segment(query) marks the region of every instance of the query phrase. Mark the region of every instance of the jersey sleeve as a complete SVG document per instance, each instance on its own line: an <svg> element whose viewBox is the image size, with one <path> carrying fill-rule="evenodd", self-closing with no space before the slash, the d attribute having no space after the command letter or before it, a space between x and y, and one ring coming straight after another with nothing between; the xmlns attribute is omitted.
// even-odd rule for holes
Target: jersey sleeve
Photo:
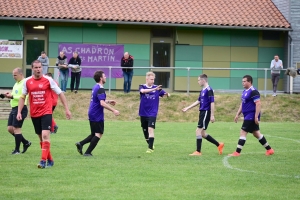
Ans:
<svg viewBox="0 0 300 200"><path fill-rule="evenodd" d="M56 83L52 78L49 78L47 77L50 83L50 86L53 91L58 95L62 92L61 90Z"/></svg>
<svg viewBox="0 0 300 200"><path fill-rule="evenodd" d="M161 89L160 91L159 89L159 96L163 97L166 93L167 92Z"/></svg>
<svg viewBox="0 0 300 200"><path fill-rule="evenodd" d="M99 101L104 100L104 102L106 98L106 94L104 88L99 88L97 92L97 99L98 97Z"/></svg>
<svg viewBox="0 0 300 200"><path fill-rule="evenodd" d="M253 90L251 93L251 96L250 97L252 98L253 102L256 102L260 100L260 94L257 90Z"/></svg>
<svg viewBox="0 0 300 200"><path fill-rule="evenodd" d="M141 94L141 89L144 89L144 87L142 83L140 86L139 84L139 91Z"/></svg>
<svg viewBox="0 0 300 200"><path fill-rule="evenodd" d="M212 89L208 90L208 96L209 100L211 103L214 102L214 93Z"/></svg>
<svg viewBox="0 0 300 200"><path fill-rule="evenodd" d="M28 93L27 87L27 83L28 79L26 78L23 83L22 93L23 95L27 95Z"/></svg>

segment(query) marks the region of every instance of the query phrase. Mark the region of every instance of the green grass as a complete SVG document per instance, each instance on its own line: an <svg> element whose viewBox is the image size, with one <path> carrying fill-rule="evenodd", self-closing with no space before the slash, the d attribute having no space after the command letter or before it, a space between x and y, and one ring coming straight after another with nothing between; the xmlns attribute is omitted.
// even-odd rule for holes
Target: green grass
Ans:
<svg viewBox="0 0 300 200"><path fill-rule="evenodd" d="M191 157L187 155L195 150L195 135L196 123L158 122L155 132L155 152L151 154L145 154L147 148L139 122L105 121L105 133L93 153L94 157L84 157L79 155L74 144L88 135L90 131L88 121L62 120L57 121L59 128L58 133L51 136L51 149L55 162L55 166L48 169L38 169L35 165L39 162L41 153L38 138L33 132L33 127L30 120L26 120L23 127L24 136L33 143L26 153L21 155L9 155L14 146L14 138L5 131L6 121L1 119L0 172L0 199L152 199L230 199L299 199L300 193L299 142L300 144L299 123L261 123L261 130L275 151L274 156L266 157L264 149L252 135L248 135L246 144L240 157L227 157L226 154L234 152L238 140L241 123L218 122L209 125L208 131L216 140L225 142L224 155L218 155L217 147L203 140L202 157Z"/></svg>

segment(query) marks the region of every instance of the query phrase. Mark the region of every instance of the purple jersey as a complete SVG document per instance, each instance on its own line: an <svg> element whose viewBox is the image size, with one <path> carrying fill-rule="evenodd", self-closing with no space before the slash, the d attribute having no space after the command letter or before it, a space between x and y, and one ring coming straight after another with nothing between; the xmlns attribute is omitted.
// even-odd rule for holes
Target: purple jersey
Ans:
<svg viewBox="0 0 300 200"><path fill-rule="evenodd" d="M198 100L200 102L199 111L204 110L209 110L210 112L211 108L211 103L215 102L214 101L214 94L213 89L209 86L207 86L207 87L201 90L200 93Z"/></svg>
<svg viewBox="0 0 300 200"><path fill-rule="evenodd" d="M159 99L160 95L162 97L166 92L163 90L154 90L154 91L147 93L142 93L140 92L140 99L139 116L150 117L156 117L158 112L159 103ZM150 87L149 87L145 84L141 85L140 84L139 91L142 89L147 89L156 88L157 86L158 85L154 85Z"/></svg>
<svg viewBox="0 0 300 200"><path fill-rule="evenodd" d="M99 84L95 84L92 90L92 91L90 104L88 113L89 119L90 121L95 122L104 121L104 109L101 105L100 102L101 100L105 101L106 100L106 96L104 88Z"/></svg>
<svg viewBox="0 0 300 200"><path fill-rule="evenodd" d="M260 100L260 93L252 86L248 89L243 91L241 98L242 102L242 112L244 116L244 120L254 120L255 118L256 104L254 103ZM259 113L258 119L260 119L260 115Z"/></svg>

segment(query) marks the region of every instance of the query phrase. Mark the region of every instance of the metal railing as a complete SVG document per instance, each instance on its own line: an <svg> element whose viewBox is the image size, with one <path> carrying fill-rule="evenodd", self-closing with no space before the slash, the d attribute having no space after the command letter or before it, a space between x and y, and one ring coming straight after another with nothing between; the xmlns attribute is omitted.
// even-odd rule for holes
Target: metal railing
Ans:
<svg viewBox="0 0 300 200"><path fill-rule="evenodd" d="M264 95L266 98L267 92L267 73L271 73L269 68L207 68L201 67L197 68L193 67L133 67L133 69L146 69L150 71L157 70L155 69L164 70L171 70L169 69L176 70L187 70L187 88L186 88L188 96L190 92L190 75L191 71L196 70L243 70L260 71L264 71ZM108 89L109 95L111 92L111 83L112 73L112 69L122 69L122 67L114 66L81 66L82 69L87 68L100 70L101 69L108 69L109 73L107 74L106 75L109 81L108 84ZM57 74L55 73L54 72L54 77L55 79L57 75L58 73L58 67L56 66L49 66L49 68L53 68L57 69ZM283 69L280 71L284 71L287 69Z"/></svg>

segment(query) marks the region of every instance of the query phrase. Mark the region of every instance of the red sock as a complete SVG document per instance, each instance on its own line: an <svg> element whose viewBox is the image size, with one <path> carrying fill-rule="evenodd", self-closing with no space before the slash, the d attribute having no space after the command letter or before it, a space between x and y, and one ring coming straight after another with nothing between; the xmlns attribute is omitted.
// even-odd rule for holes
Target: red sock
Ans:
<svg viewBox="0 0 300 200"><path fill-rule="evenodd" d="M51 156L50 150L49 148L49 152L47 158L48 160L52 160L53 162L52 154Z"/></svg>
<svg viewBox="0 0 300 200"><path fill-rule="evenodd" d="M44 142L42 142L42 153L41 160L47 160L48 155L50 150L50 142L46 141Z"/></svg>
<svg viewBox="0 0 300 200"><path fill-rule="evenodd" d="M54 127L56 124L52 116L52 119L51 130L49 131L54 132Z"/></svg>

